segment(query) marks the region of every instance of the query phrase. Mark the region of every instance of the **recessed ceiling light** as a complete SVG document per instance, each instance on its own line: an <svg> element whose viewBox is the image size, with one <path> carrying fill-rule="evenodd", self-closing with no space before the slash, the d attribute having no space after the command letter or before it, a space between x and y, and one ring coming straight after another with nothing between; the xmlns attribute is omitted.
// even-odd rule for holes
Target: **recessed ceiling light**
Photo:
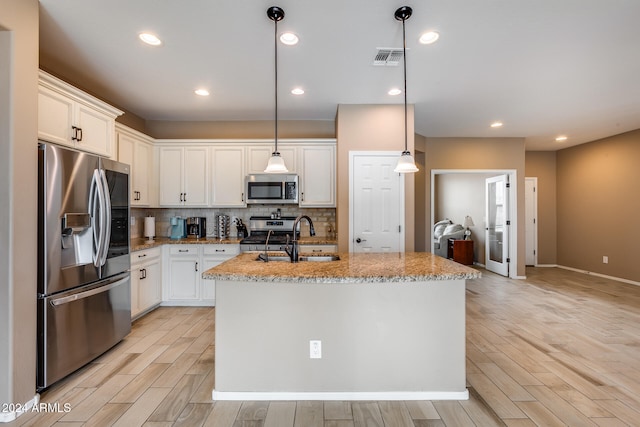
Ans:
<svg viewBox="0 0 640 427"><path fill-rule="evenodd" d="M145 43L154 46L158 46L162 44L162 42L158 37L153 34L149 33L140 33L139 36L140 40L141 40Z"/></svg>
<svg viewBox="0 0 640 427"><path fill-rule="evenodd" d="M305 93L305 91L301 88L295 88L291 90L291 93L295 95L301 95Z"/></svg>
<svg viewBox="0 0 640 427"><path fill-rule="evenodd" d="M503 126L503 123L498 121L491 123L490 127L491 126L493 128L499 128Z"/></svg>
<svg viewBox="0 0 640 427"><path fill-rule="evenodd" d="M299 39L294 33L289 32L285 32L280 36L280 40L283 44L288 45L294 45L298 43Z"/></svg>
<svg viewBox="0 0 640 427"><path fill-rule="evenodd" d="M402 93L401 89L397 88L393 88L388 91L388 93L389 95L394 96L398 95Z"/></svg>
<svg viewBox="0 0 640 427"><path fill-rule="evenodd" d="M197 95L202 96L209 96L210 94L210 93L207 89L199 88L201 89L197 89L193 92Z"/></svg>
<svg viewBox="0 0 640 427"><path fill-rule="evenodd" d="M566 136L562 135L557 137L556 136L555 141L560 142L566 141L569 138Z"/></svg>
<svg viewBox="0 0 640 427"><path fill-rule="evenodd" d="M439 39L439 33L435 31L429 31L422 34L419 39L420 43L425 44L431 44L435 42Z"/></svg>

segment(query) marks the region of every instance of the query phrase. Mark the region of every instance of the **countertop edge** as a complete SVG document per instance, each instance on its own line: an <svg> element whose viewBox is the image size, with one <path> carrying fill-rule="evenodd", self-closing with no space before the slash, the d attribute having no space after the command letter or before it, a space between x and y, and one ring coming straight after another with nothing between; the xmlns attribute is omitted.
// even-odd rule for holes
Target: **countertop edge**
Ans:
<svg viewBox="0 0 640 427"><path fill-rule="evenodd" d="M375 283L408 283L434 281L461 280L481 278L481 273L444 274L420 275L394 276L347 277L335 277L331 276L307 277L275 276L232 274L224 274L208 273L206 272L201 275L203 279L211 280L232 281L246 281L266 283L293 283L332 284L336 283L340 284Z"/></svg>

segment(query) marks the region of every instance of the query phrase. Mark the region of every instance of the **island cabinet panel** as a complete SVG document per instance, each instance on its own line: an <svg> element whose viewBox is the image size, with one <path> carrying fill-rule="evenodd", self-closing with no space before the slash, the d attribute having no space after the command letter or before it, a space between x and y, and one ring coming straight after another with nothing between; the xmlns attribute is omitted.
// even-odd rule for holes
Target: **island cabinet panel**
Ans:
<svg viewBox="0 0 640 427"><path fill-rule="evenodd" d="M275 276L271 282L224 280L217 278L215 373L216 379L213 399L320 400L366 400L466 399L465 342L465 280L440 280L417 282L329 283L311 283L279 282ZM321 340L321 358L310 358L310 340Z"/></svg>

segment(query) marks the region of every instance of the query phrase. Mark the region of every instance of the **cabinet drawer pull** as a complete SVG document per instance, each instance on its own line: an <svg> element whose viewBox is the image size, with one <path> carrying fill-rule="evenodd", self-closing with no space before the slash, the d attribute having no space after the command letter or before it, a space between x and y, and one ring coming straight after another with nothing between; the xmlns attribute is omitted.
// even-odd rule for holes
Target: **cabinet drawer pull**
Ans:
<svg viewBox="0 0 640 427"><path fill-rule="evenodd" d="M138 258L143 258L147 256L147 254L141 254L143 255L138 255Z"/></svg>
<svg viewBox="0 0 640 427"><path fill-rule="evenodd" d="M190 251L187 249L179 249L178 252L184 253L188 253Z"/></svg>
<svg viewBox="0 0 640 427"><path fill-rule="evenodd" d="M215 252L226 252L226 249L215 249Z"/></svg>

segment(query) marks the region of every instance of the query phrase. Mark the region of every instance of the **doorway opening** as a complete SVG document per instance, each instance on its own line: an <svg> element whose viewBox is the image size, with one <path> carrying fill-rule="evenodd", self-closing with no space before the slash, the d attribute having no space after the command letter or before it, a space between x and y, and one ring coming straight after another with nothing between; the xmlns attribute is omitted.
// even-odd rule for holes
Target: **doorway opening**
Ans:
<svg viewBox="0 0 640 427"><path fill-rule="evenodd" d="M441 254L446 252L436 250L436 239L434 233L434 224L441 220L448 219L455 224L463 225L467 216L471 217L473 225L469 226L470 239L474 240L474 264L491 269L490 265L495 266L495 261L499 259L501 266L505 269L495 272L509 277L517 278L517 171L512 169L505 170L495 169L478 170L460 169L433 170L431 172L431 194L430 239L432 253ZM493 221L495 226L495 215L492 222L488 216L496 212L495 206L493 211L487 211L487 179L502 175L505 176L505 180L509 182L509 186L505 186L505 200L499 200L502 205L497 211L503 212L498 220L504 221L504 226L509 228L496 233L494 230L487 230ZM490 247L486 243L491 239L495 247L505 248L502 257L491 256ZM495 239L497 234L502 239L498 247ZM487 237L490 231L492 237ZM448 241L443 243L448 246Z"/></svg>

